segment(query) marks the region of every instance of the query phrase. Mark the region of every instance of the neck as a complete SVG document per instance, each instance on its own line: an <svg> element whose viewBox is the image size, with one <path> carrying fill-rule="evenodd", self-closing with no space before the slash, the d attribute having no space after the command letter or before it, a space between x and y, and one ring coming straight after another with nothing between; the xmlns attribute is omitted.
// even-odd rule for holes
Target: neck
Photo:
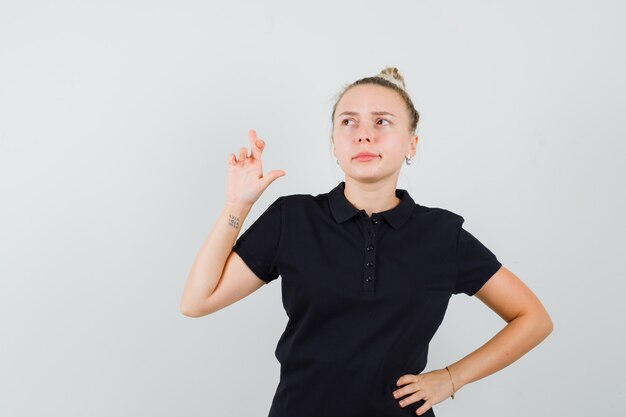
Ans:
<svg viewBox="0 0 626 417"><path fill-rule="evenodd" d="M386 182L364 183L345 178L345 185L344 194L346 198L355 208L364 210L370 217L372 213L379 213L396 207L401 201L396 195L396 183L391 181Z"/></svg>

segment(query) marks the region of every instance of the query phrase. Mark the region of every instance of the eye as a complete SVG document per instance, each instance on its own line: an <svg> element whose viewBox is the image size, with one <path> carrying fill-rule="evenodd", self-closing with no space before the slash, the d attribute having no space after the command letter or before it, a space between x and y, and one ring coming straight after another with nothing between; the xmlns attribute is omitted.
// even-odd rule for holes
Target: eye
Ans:
<svg viewBox="0 0 626 417"><path fill-rule="evenodd" d="M379 121L384 121L388 123L389 125L390 123L388 120L384 119L379 119Z"/></svg>
<svg viewBox="0 0 626 417"><path fill-rule="evenodd" d="M341 121L342 126L343 125L347 125L343 122L348 122L352 120L353 119L345 119Z"/></svg>

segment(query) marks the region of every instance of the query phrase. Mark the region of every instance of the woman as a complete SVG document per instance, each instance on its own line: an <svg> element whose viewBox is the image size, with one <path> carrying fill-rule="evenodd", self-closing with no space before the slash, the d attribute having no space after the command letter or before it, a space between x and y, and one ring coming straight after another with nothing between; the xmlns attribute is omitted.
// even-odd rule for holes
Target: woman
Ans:
<svg viewBox="0 0 626 417"><path fill-rule="evenodd" d="M243 146L238 157L230 153L226 205L195 259L181 299L181 313L196 318L218 311L281 276L283 302L289 321L274 353L281 364L280 380L270 410L270 417L323 417L435 415L432 408L469 383L496 372L515 361L547 337L554 325L538 298L479 241L462 226L464 217L445 209L417 205L406 191L395 188L403 164L409 165L415 153L418 137L415 133L419 117L396 68L385 68L378 76L365 78L347 86L338 98L332 113L333 127L331 141L334 154L346 177L330 192L316 195L300 194L278 197L235 243L237 235L254 202L274 180L286 174L281 169L262 174L261 157L265 144L250 130L251 153ZM474 295L509 323L482 347L445 367L424 373L429 343L443 319L451 294Z"/></svg>

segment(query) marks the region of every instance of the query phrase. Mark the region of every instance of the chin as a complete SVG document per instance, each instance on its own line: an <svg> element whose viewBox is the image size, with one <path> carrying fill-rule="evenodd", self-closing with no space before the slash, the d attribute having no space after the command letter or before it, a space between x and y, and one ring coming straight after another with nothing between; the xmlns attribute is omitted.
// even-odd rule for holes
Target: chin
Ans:
<svg viewBox="0 0 626 417"><path fill-rule="evenodd" d="M374 170L370 169L356 169L344 171L346 177L360 182L367 183L372 183L383 180L387 179L395 175L398 176L401 167L397 167L399 169L390 171L386 170L385 171L378 169Z"/></svg>
<svg viewBox="0 0 626 417"><path fill-rule="evenodd" d="M350 178L353 180L366 183L372 183L380 180L386 176L384 176L377 172L375 173L365 173L349 172L351 173L346 173L346 177Z"/></svg>

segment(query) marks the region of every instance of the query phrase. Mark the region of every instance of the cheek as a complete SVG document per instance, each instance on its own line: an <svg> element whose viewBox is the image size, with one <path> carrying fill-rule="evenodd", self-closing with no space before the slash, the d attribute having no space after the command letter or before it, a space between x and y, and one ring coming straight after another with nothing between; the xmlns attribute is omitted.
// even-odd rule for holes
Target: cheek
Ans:
<svg viewBox="0 0 626 417"><path fill-rule="evenodd" d="M338 132L340 133L334 133L333 136L333 140L334 146L338 149L345 149L349 148L352 144L352 140L350 136L349 136L344 133Z"/></svg>
<svg viewBox="0 0 626 417"><path fill-rule="evenodd" d="M335 154L340 158L346 158L349 156L351 152L346 147L337 145L335 147Z"/></svg>

